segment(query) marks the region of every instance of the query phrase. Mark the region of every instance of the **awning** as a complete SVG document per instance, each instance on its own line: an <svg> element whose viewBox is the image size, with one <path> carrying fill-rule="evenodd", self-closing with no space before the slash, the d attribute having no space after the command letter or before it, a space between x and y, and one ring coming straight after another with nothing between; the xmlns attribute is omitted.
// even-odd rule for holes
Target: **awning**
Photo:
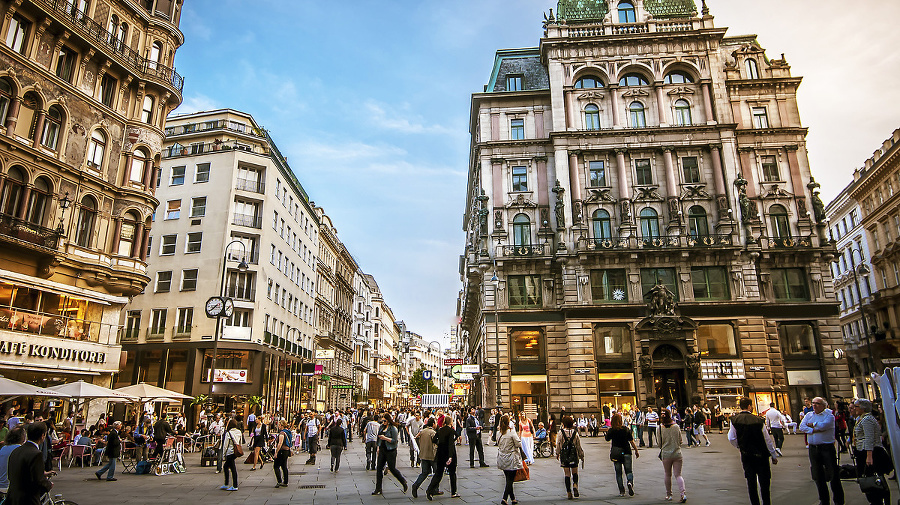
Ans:
<svg viewBox="0 0 900 505"><path fill-rule="evenodd" d="M0 269L0 281L7 280L11 282L26 286L32 286L62 295L82 297L98 303L107 305L114 304L124 305L128 302L128 298L110 295L103 293L30 276L8 270Z"/></svg>
<svg viewBox="0 0 900 505"><path fill-rule="evenodd" d="M37 364L24 365L21 361L17 362L0 360L0 368L13 368L17 371L29 371L40 372L57 371L61 373L96 376L106 373L112 374L115 370L110 370L102 372L82 369L70 368L59 366L54 366L48 365L44 366Z"/></svg>

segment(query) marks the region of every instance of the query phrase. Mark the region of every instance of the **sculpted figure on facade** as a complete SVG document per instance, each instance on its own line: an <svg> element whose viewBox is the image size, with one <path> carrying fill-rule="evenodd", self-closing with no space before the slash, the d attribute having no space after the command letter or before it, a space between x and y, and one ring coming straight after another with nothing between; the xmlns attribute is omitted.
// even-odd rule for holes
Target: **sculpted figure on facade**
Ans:
<svg viewBox="0 0 900 505"><path fill-rule="evenodd" d="M675 311L675 296L667 287L661 284L657 284L647 293L648 302L648 306L651 316L657 316L674 315Z"/></svg>

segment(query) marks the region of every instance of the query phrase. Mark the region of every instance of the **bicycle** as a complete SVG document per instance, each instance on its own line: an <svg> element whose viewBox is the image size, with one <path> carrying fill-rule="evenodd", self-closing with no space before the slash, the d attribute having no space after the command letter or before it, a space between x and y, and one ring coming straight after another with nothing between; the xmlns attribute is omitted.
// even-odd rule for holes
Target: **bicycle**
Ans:
<svg viewBox="0 0 900 505"><path fill-rule="evenodd" d="M61 493L58 493L52 496L49 491L41 497L40 505L78 505L76 502L69 500L64 499ZM48 478L52 478L57 472L52 472ZM5 503L5 498L4 501L0 501L0 504Z"/></svg>

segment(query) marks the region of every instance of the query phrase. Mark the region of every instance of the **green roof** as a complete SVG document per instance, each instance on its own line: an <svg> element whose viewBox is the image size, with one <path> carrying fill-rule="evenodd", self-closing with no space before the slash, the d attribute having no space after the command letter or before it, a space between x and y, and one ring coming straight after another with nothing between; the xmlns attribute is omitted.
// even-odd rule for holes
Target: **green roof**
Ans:
<svg viewBox="0 0 900 505"><path fill-rule="evenodd" d="M605 16L610 11L606 0L559 0L557 7L557 17L571 23L595 21L602 21Z"/></svg>
<svg viewBox="0 0 900 505"><path fill-rule="evenodd" d="M644 3L645 10L655 18L683 18L690 17L697 10L694 0L645 0Z"/></svg>

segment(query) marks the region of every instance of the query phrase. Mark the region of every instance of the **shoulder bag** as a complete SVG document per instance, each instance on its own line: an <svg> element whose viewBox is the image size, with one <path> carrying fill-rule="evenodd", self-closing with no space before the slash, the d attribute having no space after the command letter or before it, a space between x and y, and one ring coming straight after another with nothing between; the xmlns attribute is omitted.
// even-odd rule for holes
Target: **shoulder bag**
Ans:
<svg viewBox="0 0 900 505"><path fill-rule="evenodd" d="M876 474L874 475L861 477L857 479L861 492L865 493L882 492L889 490L889 488L884 475Z"/></svg>
<svg viewBox="0 0 900 505"><path fill-rule="evenodd" d="M527 463L524 460L522 463L522 468L518 469L514 478L514 482L518 482L528 480L530 479L530 471Z"/></svg>
<svg viewBox="0 0 900 505"><path fill-rule="evenodd" d="M236 456L239 457L243 456L244 454L243 448L241 444L236 443L235 439L234 439L233 435L229 435L232 441L233 447L233 451Z"/></svg>

